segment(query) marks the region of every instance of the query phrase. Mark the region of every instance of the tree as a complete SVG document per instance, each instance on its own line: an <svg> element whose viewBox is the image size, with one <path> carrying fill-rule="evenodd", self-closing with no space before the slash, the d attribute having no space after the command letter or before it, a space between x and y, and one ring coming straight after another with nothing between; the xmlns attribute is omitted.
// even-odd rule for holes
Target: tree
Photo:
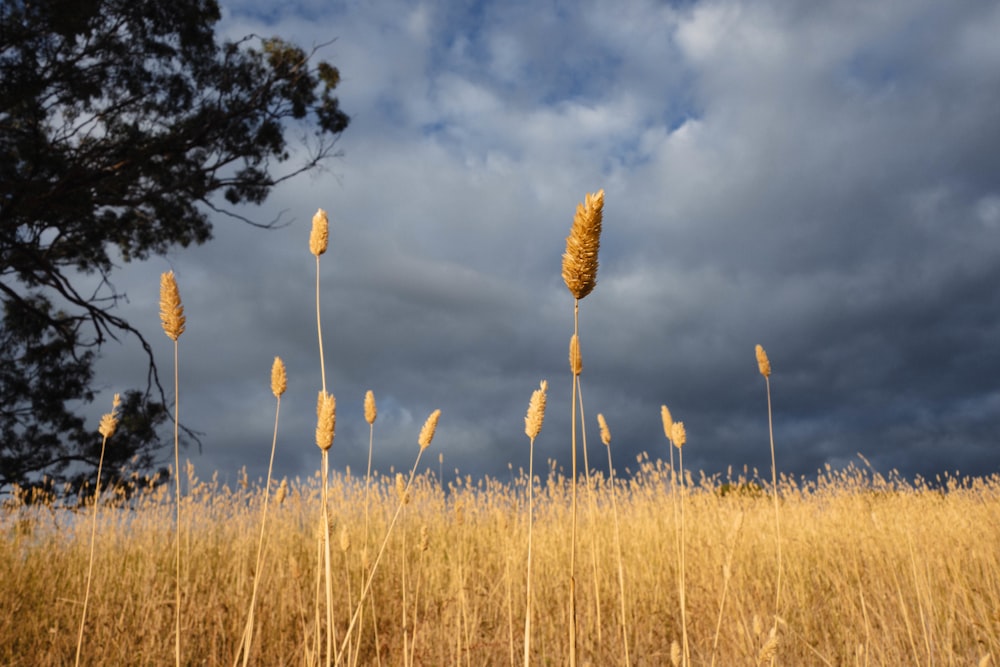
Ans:
<svg viewBox="0 0 1000 667"><path fill-rule="evenodd" d="M74 410L92 400L93 363L102 343L126 335L136 336L150 357L146 390L127 399L121 417L133 427L114 435L121 443L109 474L113 478L136 453L147 466L156 447L155 425L165 419L164 398L149 345L135 329L112 311L121 295L110 282L115 262L140 259L211 239L210 213L226 215L264 227L233 210L239 204L261 204L276 184L317 167L334 154L334 143L349 122L333 93L339 82L339 70L295 45L278 38L246 37L237 41L217 41L214 29L221 16L216 0L4 0L0 5L0 297L3 303L0 346L0 491L12 484L33 484L45 473L49 484L80 479L80 466L91 466L97 424L84 424ZM286 137L293 125L303 130L304 159L278 173L278 165L290 163L291 153Z"/></svg>

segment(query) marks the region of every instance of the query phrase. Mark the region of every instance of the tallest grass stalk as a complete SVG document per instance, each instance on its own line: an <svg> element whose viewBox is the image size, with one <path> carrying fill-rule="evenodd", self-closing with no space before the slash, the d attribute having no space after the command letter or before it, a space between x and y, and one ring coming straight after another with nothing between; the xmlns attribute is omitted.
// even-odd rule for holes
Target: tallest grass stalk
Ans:
<svg viewBox="0 0 1000 667"><path fill-rule="evenodd" d="M566 240L566 248L562 263L562 276L567 287L574 298L574 330L570 346L570 362L572 375L571 426L572 472L572 499L569 614L569 657L570 667L576 667L576 600L575 589L577 529L577 448L576 437L577 421L576 410L578 398L579 377L582 370L582 364L579 345L579 302L595 288L596 282L604 199L603 189L595 193L586 194L584 203L578 205L570 233Z"/></svg>
<svg viewBox="0 0 1000 667"><path fill-rule="evenodd" d="M179 385L178 356L178 339L185 329L186 321L174 274L170 271L161 275L160 296L160 314L162 326L165 333L174 342L174 460L175 497L176 503L175 584L175 661L177 667L181 666L181 643L180 628L181 606L180 578L181 564L180 560L181 518L181 494L179 470Z"/></svg>

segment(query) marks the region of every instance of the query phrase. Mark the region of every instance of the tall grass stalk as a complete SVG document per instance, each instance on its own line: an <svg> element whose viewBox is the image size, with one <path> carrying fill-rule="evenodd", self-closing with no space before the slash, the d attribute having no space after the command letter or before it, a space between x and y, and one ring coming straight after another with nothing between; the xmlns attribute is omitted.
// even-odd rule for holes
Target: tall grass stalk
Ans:
<svg viewBox="0 0 1000 667"><path fill-rule="evenodd" d="M778 492L778 479L776 465L773 429L772 407L770 385L771 366L766 352L762 346L758 344L755 349L759 372L764 377L767 397L768 421L771 461L772 483L772 493L774 508L775 534L777 561L777 571L775 589L775 603L774 607L775 627L777 623L777 618L781 611L780 602L783 571Z"/></svg>
<svg viewBox="0 0 1000 667"><path fill-rule="evenodd" d="M84 632L92 579L95 554L97 520L101 488L101 477L106 445L108 440L113 434L116 429L118 421L116 413L120 403L120 396L116 393L113 397L113 404L111 412L103 415L99 425L99 432L102 436L102 441L94 493L90 545L84 600L82 608L75 663L78 667L80 662Z"/></svg>
<svg viewBox="0 0 1000 667"><path fill-rule="evenodd" d="M327 393L320 302L320 257L327 251L329 238L329 223L327 213L319 208L313 218L309 241L309 249L316 259L316 318L321 377L321 389L317 407L317 417L319 421L335 419L333 413L335 406L333 396ZM329 443L325 432L321 434L320 429L326 427L317 424L317 445L321 448L322 506L321 516L323 543L323 560L321 566L325 575L326 619L326 653L328 662L333 652L334 636L332 572L329 533L328 496L329 450L332 445L333 427L330 423ZM327 398L331 403L329 416L322 414Z"/></svg>
<svg viewBox="0 0 1000 667"><path fill-rule="evenodd" d="M241 650L243 657L242 663L244 667L248 665L254 630L254 616L259 584L262 575L263 557L263 549L274 459L275 455L281 402L281 397L287 388L287 375L284 363L279 357L275 357L271 371L271 386L272 392L276 399L276 407L271 450L265 486L260 530L255 561L254 576L250 606L240 649L237 654L234 666L238 663Z"/></svg>
<svg viewBox="0 0 1000 667"><path fill-rule="evenodd" d="M680 478L680 485L679 494L680 500L679 561L679 595L682 631L682 640L683 660L685 665L690 665L690 649L688 635L686 589L686 556L685 521L685 508L687 497L687 487L683 462L683 446L686 442L686 434L683 422L674 422L672 429L672 441L678 450L678 466Z"/></svg>
<svg viewBox="0 0 1000 667"><path fill-rule="evenodd" d="M578 204L569 236L566 240L566 249L562 259L562 276L567 287L574 298L574 332L571 339L570 358L572 377L571 421L572 477L571 543L569 589L569 667L576 667L577 638L576 581L577 522L577 493L578 481L577 462L576 415L579 385L578 380L582 367L579 344L579 303L595 288L598 266L598 257L603 216L604 190L592 194L588 193L583 203Z"/></svg>
<svg viewBox="0 0 1000 667"><path fill-rule="evenodd" d="M367 390L364 401L364 413L365 419L369 426L369 441L367 465L365 480L364 507L364 543L361 555L362 565L360 576L359 593L364 590L365 581L368 571L368 566L370 534L370 497L374 433L374 424L377 418L377 406L373 390ZM378 644L377 618L375 614L374 596L370 600L375 637L376 656L379 664L381 664L380 650ZM356 664L361 644L361 636L364 620L364 610L362 605L357 631L357 643L353 663ZM358 599L359 605L363 601Z"/></svg>
<svg viewBox="0 0 1000 667"><path fill-rule="evenodd" d="M181 493L179 459L179 358L178 339L185 329L186 321L174 273L170 271L161 275L160 294L160 314L162 327L166 335L173 341L174 363L174 414L173 421L175 500L176 511L175 548L175 661L176 667L181 665L181 534Z"/></svg>
<svg viewBox="0 0 1000 667"><path fill-rule="evenodd" d="M532 534L534 503L534 480L533 465L534 443L543 425L547 400L547 380L541 380L539 388L532 393L525 419L525 432L529 439L528 496L528 525L526 567L526 591L524 637L524 650L523 655L524 667L529 667L531 650L532 590Z"/></svg>
<svg viewBox="0 0 1000 667"><path fill-rule="evenodd" d="M681 661L685 667L690 664L690 656L687 625L685 572L686 568L685 522L686 483L683 466L683 446L686 441L686 433L683 423L673 421L672 416L666 405L661 405L661 418L665 434L669 442L678 449L679 467L679 474L674 471L671 457L671 494L674 500L674 514L678 527L675 544L678 567L678 592L682 630Z"/></svg>

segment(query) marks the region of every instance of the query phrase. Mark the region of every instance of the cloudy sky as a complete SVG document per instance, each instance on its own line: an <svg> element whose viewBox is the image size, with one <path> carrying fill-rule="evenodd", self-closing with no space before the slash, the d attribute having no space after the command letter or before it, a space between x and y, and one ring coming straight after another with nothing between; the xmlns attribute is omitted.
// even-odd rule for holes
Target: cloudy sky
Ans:
<svg viewBox="0 0 1000 667"><path fill-rule="evenodd" d="M685 466L714 473L749 465L769 476L766 394L753 352L759 342L770 353L778 468L799 475L848 464L861 452L879 471L993 473L1000 470L1000 44L1000 4L986 0L709 1L697 2L472 2L227 0L220 30L225 36L280 35L307 47L334 39L320 54L341 70L340 104L353 119L325 173L303 176L276 190L254 217L267 221L282 211L290 224L271 233L219 218L212 243L121 269L114 284L130 298L119 311L153 341L162 371L169 376L172 346L159 329L157 302L159 273L175 269L189 324L180 341L182 422L203 433L203 452L187 451L201 474L233 479L240 466L265 474L274 415L268 375L275 354L288 364L289 391L283 400L276 463L278 476L316 471L315 398L320 385L314 303L315 260L308 250L310 219L319 206L331 214L331 245L321 264L323 324L328 380L339 406L332 465L363 471L369 442L361 401L369 388L379 401L374 453L379 470L412 465L420 425L435 407L444 412L427 463L444 471L505 476L528 463L523 418L532 389L549 379L549 409L536 449L537 466L552 458L569 468L570 377L567 358L574 303L561 278L561 257L577 202L602 187L606 200L598 285L581 303L582 378L593 464L605 461L594 418L602 411L610 424L616 467L634 466L637 452L668 457L658 409L665 402L688 429ZM144 357L136 343L104 347L96 415L108 409L111 392L145 384Z"/></svg>

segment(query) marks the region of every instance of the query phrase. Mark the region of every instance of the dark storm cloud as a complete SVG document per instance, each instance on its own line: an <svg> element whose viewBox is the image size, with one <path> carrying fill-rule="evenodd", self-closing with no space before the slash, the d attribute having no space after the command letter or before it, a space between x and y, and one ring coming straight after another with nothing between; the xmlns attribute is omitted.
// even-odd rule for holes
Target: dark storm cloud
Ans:
<svg viewBox="0 0 1000 667"><path fill-rule="evenodd" d="M606 189L605 227L597 289L580 304L591 463L604 461L593 419L603 411L612 429L617 465L634 467L635 454L668 455L658 412L664 402L688 428L685 464L714 473L749 465L768 471L766 398L752 349L760 342L770 353L779 469L800 475L849 462L861 451L880 471L993 473L998 467L1000 341L1000 180L1000 12L993 2L889 3L641 3L518 7L482 2L460 12L449 3L290 4L278 15L250 2L228 2L225 27L232 35L281 33L308 45L338 38L324 53L342 70L341 103L353 120L328 173L295 180L279 189L254 218L266 220L285 210L292 225L267 233L219 220L211 244L126 269L117 280L131 296L122 313L154 340L163 371L171 350L155 319L158 272L175 267L190 324L182 345L182 410L187 424L205 433L199 469L263 474L274 417L267 376L275 354L290 367L277 460L279 474L309 474L319 462L312 435L319 374L314 307L315 260L306 249L310 218L318 206L331 212L331 247L320 263L328 382L339 400L334 465L364 466L368 433L360 407L369 387L379 400L375 460L380 469L408 467L417 453L416 435L430 410L444 410L428 465L497 475L527 465L523 419L529 395L543 377L550 381L550 411L538 443L538 466L549 456L568 466L569 397L568 340L572 330L572 301L560 278L560 259L575 207L587 192ZM110 391L144 381L144 367L131 349L106 348L101 380Z"/></svg>

